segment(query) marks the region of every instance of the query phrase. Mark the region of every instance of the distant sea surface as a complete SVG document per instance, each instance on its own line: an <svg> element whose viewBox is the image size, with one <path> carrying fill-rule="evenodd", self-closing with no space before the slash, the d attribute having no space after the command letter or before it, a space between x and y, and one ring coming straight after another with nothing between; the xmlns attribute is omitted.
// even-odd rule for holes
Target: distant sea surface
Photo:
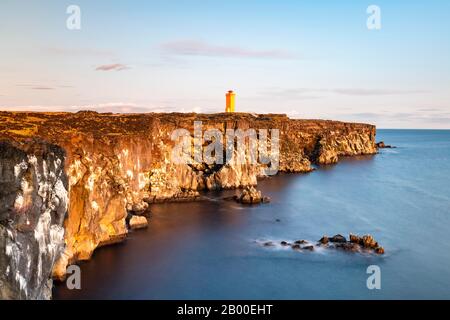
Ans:
<svg viewBox="0 0 450 320"><path fill-rule="evenodd" d="M273 201L269 204L251 207L241 206L230 201L214 200L236 192L230 191L207 194L213 201L207 202L153 205L148 229L131 233L129 238L123 243L98 249L94 254L92 260L81 264L82 290L68 290L63 283L54 288L54 299L450 299L450 131L402 130L379 130L376 139L399 147L395 149L383 149L378 155L343 159L339 164L320 168L309 174L283 174L259 182L258 188ZM304 253L282 248L265 248L258 242L271 241L319 240L323 235L339 234L372 234L387 252L384 256L353 254L328 250ZM366 285L367 275L366 270L369 265L378 265L381 270L381 290L369 290Z"/></svg>

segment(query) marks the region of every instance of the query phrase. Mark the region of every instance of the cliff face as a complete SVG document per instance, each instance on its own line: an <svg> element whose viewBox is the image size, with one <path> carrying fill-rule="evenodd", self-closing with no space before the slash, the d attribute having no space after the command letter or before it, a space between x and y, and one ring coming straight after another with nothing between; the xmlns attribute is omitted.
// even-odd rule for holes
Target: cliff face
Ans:
<svg viewBox="0 0 450 320"><path fill-rule="evenodd" d="M0 116L0 129L5 150L1 155L1 199L0 234L0 280L8 284L5 289L0 289L0 297L41 298L48 296L47 280L52 268L55 278L63 278L68 264L90 258L96 247L123 239L127 235L126 212L143 213L150 203L164 201L182 201L198 197L198 191L225 188L235 188L256 185L258 176L262 175L261 166L250 162L248 153L244 155L244 162L238 164L232 161L222 165L209 165L203 162L191 164L175 164L171 158L175 143L170 137L175 129L185 129L194 134L194 121L202 121L203 129L215 128L225 133L227 129L280 129L280 172L308 172L312 170L311 163L322 164L336 163L340 156L347 156L376 153L375 126L318 120L292 120L283 115L215 114L211 115L193 114L134 114L126 115L100 114L92 112L68 113L14 113L2 112ZM23 207L36 217L27 228L21 229ZM27 282L35 270L41 270L40 277ZM16 174L17 168L25 168L23 174ZM22 250L13 248L28 248L28 256ZM38 191L43 188L47 190L45 194ZM30 266L20 266L28 261ZM235 152L232 159L240 155ZM20 287L27 288L26 294ZM64 230L60 227L64 221Z"/></svg>
<svg viewBox="0 0 450 320"><path fill-rule="evenodd" d="M8 142L0 142L0 299L50 299L52 286L51 275L52 267L64 248L64 236L63 223L68 205L67 179L64 170L64 153L62 149L56 146L34 141L34 143L22 147L14 145Z"/></svg>

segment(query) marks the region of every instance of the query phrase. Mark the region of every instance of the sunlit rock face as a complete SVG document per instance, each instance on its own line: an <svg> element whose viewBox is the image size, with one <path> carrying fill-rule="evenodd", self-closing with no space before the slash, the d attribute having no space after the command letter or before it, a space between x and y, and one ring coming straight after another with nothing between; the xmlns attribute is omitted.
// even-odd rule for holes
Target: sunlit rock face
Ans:
<svg viewBox="0 0 450 320"><path fill-rule="evenodd" d="M36 181L54 175L41 173L38 177L39 170L23 169L27 174L28 184L23 183L10 172L20 171L22 167L33 168L34 153L17 149L17 155L2 155L2 187L9 183L19 196L10 191L2 194L0 226L0 260L1 280L9 284L2 291L2 295L9 297L37 298L46 296L48 274L53 269L54 278L63 279L68 265L77 261L89 259L97 247L122 240L128 233L126 219L128 214L142 215L151 203L165 201L182 201L195 200L203 190L243 188L256 185L258 177L265 176L264 165L252 163L248 151L232 153L230 161L221 165L209 165L204 162L178 164L173 161L172 155L176 142L170 138L175 129L186 129L194 136L194 121L202 121L202 130L217 129L225 135L226 130L279 129L279 172L312 172L312 164L327 164L336 163L340 157L376 153L375 140L375 126L318 120L294 120L282 115L259 115L238 113L218 114L99 114L94 112L64 113L20 113L0 112L0 130L5 141L30 149L37 144L34 139L39 139L65 153L65 157L59 155L60 167L48 161L44 170L52 170L61 183L48 185L46 198L32 196L41 188ZM31 227L41 235L38 240L16 225L10 225L9 219L21 221L21 211L29 207L34 208L36 217L31 223ZM50 218L41 202L50 202L55 193L60 200L56 211L49 210ZM43 277L33 279L28 285L20 279L39 267ZM56 244L41 262L34 254L50 244ZM50 153L35 155L38 164L48 157ZM21 245L26 242L25 250L11 249ZM244 161L239 163L233 160L240 156ZM11 267L20 269L18 276ZM52 216L53 212L58 212L57 219ZM203 149L209 144L204 141ZM63 245L63 252L58 254ZM58 261L53 265L56 256Z"/></svg>
<svg viewBox="0 0 450 320"><path fill-rule="evenodd" d="M370 131L348 130L346 134L342 134L332 131L323 135L317 143L315 159L318 164L333 164L338 162L340 156L352 156L364 154L372 154L377 153L377 149L374 143L374 138L375 134Z"/></svg>
<svg viewBox="0 0 450 320"><path fill-rule="evenodd" d="M51 272L56 260L64 248L64 234L63 223L68 207L67 179L64 169L64 153L62 149L56 146L34 141L33 144L22 146L12 144L8 142L0 142L0 299L50 299L52 286Z"/></svg>

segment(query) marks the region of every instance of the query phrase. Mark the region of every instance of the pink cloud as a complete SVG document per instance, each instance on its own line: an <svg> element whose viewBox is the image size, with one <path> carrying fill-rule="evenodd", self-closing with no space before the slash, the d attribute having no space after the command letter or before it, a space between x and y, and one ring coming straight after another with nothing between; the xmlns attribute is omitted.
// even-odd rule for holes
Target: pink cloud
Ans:
<svg viewBox="0 0 450 320"><path fill-rule="evenodd" d="M180 40L162 44L162 49L169 54L178 55L203 56L220 57L256 58L281 59L291 59L295 57L291 54L281 50L255 50L234 46L224 46L216 45L201 41L193 40Z"/></svg>
<svg viewBox="0 0 450 320"><path fill-rule="evenodd" d="M128 69L130 69L131 68L123 64L108 64L106 65L101 65L99 66L94 70L99 71L120 71Z"/></svg>

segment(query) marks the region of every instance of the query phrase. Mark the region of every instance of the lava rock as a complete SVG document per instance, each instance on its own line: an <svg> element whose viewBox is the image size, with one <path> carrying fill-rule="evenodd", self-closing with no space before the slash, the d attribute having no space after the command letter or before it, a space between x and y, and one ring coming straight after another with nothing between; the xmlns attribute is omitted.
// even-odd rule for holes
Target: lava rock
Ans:
<svg viewBox="0 0 450 320"><path fill-rule="evenodd" d="M262 199L262 203L270 203L271 202L271 198L267 196L263 196Z"/></svg>
<svg viewBox="0 0 450 320"><path fill-rule="evenodd" d="M129 224L131 230L146 228L148 226L148 222L147 218L143 216L139 216L133 215L130 219Z"/></svg>
<svg viewBox="0 0 450 320"><path fill-rule="evenodd" d="M350 243L357 245L361 248L364 249L372 250L377 254L384 254L385 252L384 248L380 246L379 245L377 241L376 242L372 235L365 235L361 237L356 235L351 234L349 235L350 241Z"/></svg>
<svg viewBox="0 0 450 320"><path fill-rule="evenodd" d="M347 242L347 241L345 237L339 234L334 236L330 238L329 237L329 241L333 243L343 243Z"/></svg>
<svg viewBox="0 0 450 320"><path fill-rule="evenodd" d="M266 203L270 202L270 198L268 197L263 197L261 193L261 191L255 190L257 189L252 186L243 189L240 195L235 196L235 200L240 203L245 204L255 204Z"/></svg>
<svg viewBox="0 0 450 320"><path fill-rule="evenodd" d="M391 148L396 148L395 146L387 145L382 141L381 141L376 144L376 145L378 149Z"/></svg>
<svg viewBox="0 0 450 320"><path fill-rule="evenodd" d="M359 252L360 250L360 246L357 244L349 242L344 242L346 243L337 243L335 246L335 248L345 250L343 251L355 252Z"/></svg>
<svg viewBox="0 0 450 320"><path fill-rule="evenodd" d="M383 247L377 247L376 249L375 247L375 252L380 255L382 255L386 252L385 251Z"/></svg>
<svg viewBox="0 0 450 320"><path fill-rule="evenodd" d="M324 244L324 245L329 243L329 238L327 236L323 236L319 241L319 243Z"/></svg>

